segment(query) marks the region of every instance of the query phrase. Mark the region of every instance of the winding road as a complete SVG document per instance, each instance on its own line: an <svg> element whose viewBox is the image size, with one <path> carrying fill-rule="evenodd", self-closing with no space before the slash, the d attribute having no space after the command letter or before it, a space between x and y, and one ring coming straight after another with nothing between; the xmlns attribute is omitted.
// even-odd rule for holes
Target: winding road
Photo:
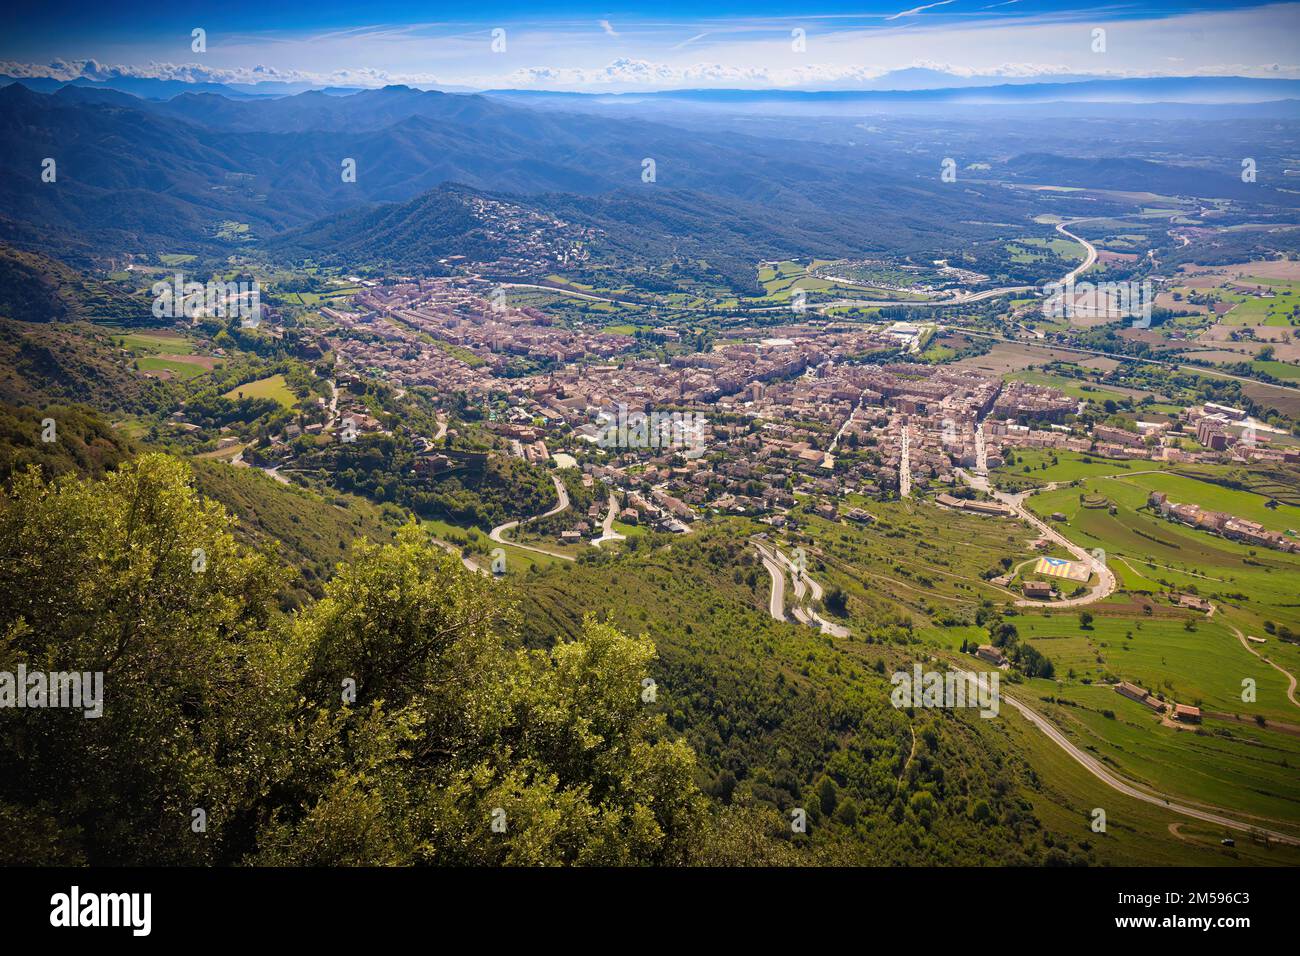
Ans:
<svg viewBox="0 0 1300 956"><path fill-rule="evenodd" d="M771 583L769 606L769 612L772 618L779 621L788 621L784 609L784 600L785 578L781 567L760 547L759 552L764 566L769 575Z"/></svg>
<svg viewBox="0 0 1300 956"><path fill-rule="evenodd" d="M784 581L785 571L789 571L794 587L796 604L792 609L793 616L801 623L819 627L822 632L834 637L847 637L851 634L846 627L828 620L802 603L806 593L815 602L821 601L824 593L822 586L806 572L800 573L794 564L774 545L770 551L761 544L754 542L772 581L772 591L768 610L775 620L787 621L784 611Z"/></svg>
<svg viewBox="0 0 1300 956"><path fill-rule="evenodd" d="M617 514L617 502L614 494L611 490L608 501L608 510L602 523L602 534L592 542L594 546L600 547L603 542L625 540L626 536L613 530L613 523Z"/></svg>
<svg viewBox="0 0 1300 956"><path fill-rule="evenodd" d="M1085 259L1080 265L1068 273L1061 281L1062 285L1067 285L1071 283L1081 274L1085 272L1093 266L1097 260L1098 255L1095 246L1085 239L1069 231L1066 227L1080 224L1091 220L1091 218L1077 219L1056 224L1056 231L1082 245L1085 249Z"/></svg>
<svg viewBox="0 0 1300 956"><path fill-rule="evenodd" d="M1169 811L1235 830L1261 833L1278 842L1300 846L1300 838L1280 831L1247 823L1207 810L1178 803L1165 796L1144 791L1118 777L1099 761L1073 743L1047 719L1003 690L1001 697L1095 777L1115 790L1127 796Z"/></svg>
<svg viewBox="0 0 1300 956"><path fill-rule="evenodd" d="M1280 672L1288 679L1289 683L1286 693L1288 698L1293 705L1300 707L1300 701L1296 699L1297 677L1289 672L1269 658L1262 655L1253 648L1242 631L1230 623L1223 621L1236 636L1244 648L1250 653Z"/></svg>
<svg viewBox="0 0 1300 956"><path fill-rule="evenodd" d="M972 476L962 468L956 468L953 472L972 487L988 493L996 500L1010 507L1017 517L1029 524L1044 537L1065 549L1078 561L1089 566L1099 577L1088 593L1075 598L1066 598L1050 602L1022 598L1015 602L1017 606L1033 607L1062 608L1086 605L1102 600L1115 592L1118 586L1114 573L1103 563L1097 561L1088 551L1072 542L1024 506L1024 499L1034 492L1028 491L1013 495L992 489L986 476ZM1051 483L1037 490L1051 490L1055 488L1055 483Z"/></svg>
<svg viewBox="0 0 1300 956"><path fill-rule="evenodd" d="M555 507L542 514L525 519L522 522L518 520L507 522L492 529L489 536L492 541L520 549L553 557L572 562L576 559L571 555L550 551L530 545L507 540L503 538L504 533L522 524L546 518L562 512L569 507L570 501L567 490L558 476L551 475L560 501Z"/></svg>

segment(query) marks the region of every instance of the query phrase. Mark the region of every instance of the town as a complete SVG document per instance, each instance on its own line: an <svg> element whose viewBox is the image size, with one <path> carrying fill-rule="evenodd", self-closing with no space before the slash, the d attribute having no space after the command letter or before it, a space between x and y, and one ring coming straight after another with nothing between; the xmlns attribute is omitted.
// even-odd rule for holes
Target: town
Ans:
<svg viewBox="0 0 1300 956"><path fill-rule="evenodd" d="M475 275L369 284L344 308L321 308L326 324L307 332L337 358L333 408L323 397L265 443L246 448L242 459L281 475L294 469L298 437L337 433L342 441L384 430L356 397L367 378L399 389L426 388L439 395L462 394L492 410L483 426L500 438L502 451L536 464L575 467L619 493L618 519L681 533L707 514L748 514L781 529L796 520L791 513L804 498L821 518L871 521L863 507L841 508L846 496L913 497L977 514L1008 516L1015 511L989 494L983 478L1020 450L1066 451L1120 461L1199 462L1300 461L1295 446L1270 444L1269 429L1240 410L1212 403L1185 408L1176 420L1134 422L1127 428L1085 419L1086 402L1051 386L998 378L956 366L904 361L935 328L906 323L812 322L801 316L784 325L737 325L709 351L674 350L666 363L626 332L566 326L537 308L506 305L505 289ZM1154 500L1152 505L1173 518L1260 546L1294 551L1296 540L1240 518ZM691 441L627 441L629 409L633 420L693 416ZM419 451L411 477L437 476L451 465L437 435L412 435ZM608 533L595 515L578 516L558 539L567 543ZM657 331L660 342L679 343L690 331L666 326ZM1026 595L1051 593L1043 582L1025 582ZM522 358L537 370L520 375L511 365Z"/></svg>

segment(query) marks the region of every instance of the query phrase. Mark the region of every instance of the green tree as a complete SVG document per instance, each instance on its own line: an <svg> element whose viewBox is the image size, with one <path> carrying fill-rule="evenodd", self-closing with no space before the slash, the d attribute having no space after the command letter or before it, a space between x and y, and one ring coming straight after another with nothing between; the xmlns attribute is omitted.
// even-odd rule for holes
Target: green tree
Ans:
<svg viewBox="0 0 1300 956"><path fill-rule="evenodd" d="M237 544L228 514L195 492L187 465L164 455L146 455L99 482L68 478L49 484L32 468L0 500L0 669L103 671L105 684L103 717L87 720L79 710L0 710L0 823L22 826L26 835L5 848L3 862L347 864L679 864L691 862L698 847L714 847L691 748L670 738L648 686L655 654L653 644L588 618L577 636L546 650L522 649L516 612L494 582L471 573L409 525L391 546L360 544L326 587L324 598L289 617L274 602L286 573L274 560Z"/></svg>

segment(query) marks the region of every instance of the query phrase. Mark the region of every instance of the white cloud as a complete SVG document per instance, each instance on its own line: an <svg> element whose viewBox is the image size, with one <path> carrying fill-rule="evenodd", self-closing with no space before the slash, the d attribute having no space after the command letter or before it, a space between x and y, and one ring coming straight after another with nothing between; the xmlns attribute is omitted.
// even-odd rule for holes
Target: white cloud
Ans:
<svg viewBox="0 0 1300 956"><path fill-rule="evenodd" d="M917 15L926 10L946 5L955 1L953 0L938 0L938 2L927 4L893 14L884 18L888 21Z"/></svg>
<svg viewBox="0 0 1300 956"><path fill-rule="evenodd" d="M709 87L812 89L868 88L884 73L916 66L943 71L973 82L1025 81L1040 77L1195 75L1300 76L1300 56L1293 39L1300 27L1300 3L1145 19L1083 21L984 14L954 24L949 17L913 16L898 24L836 28L830 21L819 24L808 54L792 55L786 32L770 23L723 19L638 24L634 52L613 61L604 27L593 32L591 20L511 28L509 56L492 55L487 30L466 30L464 26L376 27L330 36L240 36L237 43L225 43L194 63L176 63L150 46L117 50L111 61L54 56L0 65L10 75L75 78L153 77L187 82L252 83L261 81L338 86L408 85L608 91ZM1095 21L1108 29L1108 53L1102 58L1090 52L1090 30ZM633 35L624 24L619 46L631 45Z"/></svg>
<svg viewBox="0 0 1300 956"><path fill-rule="evenodd" d="M709 36L709 33L700 33L672 47L673 50L681 49Z"/></svg>
<svg viewBox="0 0 1300 956"><path fill-rule="evenodd" d="M609 20L603 19L598 22L605 34L606 34L615 38L621 35L615 31Z"/></svg>
<svg viewBox="0 0 1300 956"><path fill-rule="evenodd" d="M604 91L691 88L871 89L875 80L898 69L921 68L967 80L986 79L992 84L1012 80L1029 80L1080 75L1066 66L1029 62L1009 62L977 69L965 65L921 59L889 67L800 62L790 66L740 65L711 62L676 64L622 56L597 67L528 66L503 74L464 78L470 87ZM347 68L324 72L279 69L264 65L241 68L216 68L196 63L180 64L154 62L141 65L110 65L93 60L58 60L43 65L0 60L0 73L20 79L46 77L67 81L83 78L106 83L118 78L172 80L186 83L253 84L261 82L375 88L394 83L433 88L449 81L427 72L402 73L372 68ZM1219 64L1195 71L1196 75L1231 75L1300 78L1300 68L1273 63L1253 64ZM1114 70L1091 74L1103 79L1153 75L1151 70ZM1180 69L1175 75L1193 75Z"/></svg>

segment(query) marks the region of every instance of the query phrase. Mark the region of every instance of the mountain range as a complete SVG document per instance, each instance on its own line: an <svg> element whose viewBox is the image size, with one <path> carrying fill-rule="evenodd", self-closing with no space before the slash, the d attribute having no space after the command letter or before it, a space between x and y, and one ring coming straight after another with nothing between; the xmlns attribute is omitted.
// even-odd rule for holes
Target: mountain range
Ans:
<svg viewBox="0 0 1300 956"><path fill-rule="evenodd" d="M382 264L410 271L435 268L436 259L468 249L487 255L512 248L465 211L465 196L477 193L513 207L520 216L554 217L601 234L593 255L649 271L680 260L704 260L736 287L752 291L755 260L799 256L939 255L1014 231L1034 230L1035 199L993 180L1146 190L1163 194L1223 196L1268 202L1288 199L1268 185L1245 191L1224 172L1167 162L1030 154L971 173L956 189L936 175L945 152L900 141L854 149L796 137L798 129L767 128L757 136L718 124L675 125L661 112L656 119L529 106L534 101L393 87L342 95L313 91L277 98L235 99L209 91L152 101L118 91L73 83L47 95L15 83L0 89L0 162L11 172L10 187L0 194L0 240L81 262L146 251L223 255L238 251ZM696 93L701 99L840 98L866 95L722 92ZM55 160L55 182L41 179L48 160Z"/></svg>
<svg viewBox="0 0 1300 956"><path fill-rule="evenodd" d="M912 249L947 236L953 222L1003 219L1028 214L1027 203L946 189L935 178L898 165L895 156L851 154L821 144L690 130L641 120L533 110L481 96L418 91L398 86L340 97L314 92L273 100L237 101L212 94L189 94L159 103L111 91L69 87L44 95L16 84L0 90L0 161L15 172L14 187L0 196L0 237L23 245L38 225L44 242L64 239L67 251L207 251L223 248L223 225L246 224L239 236L259 242L327 216L384 202L404 202L449 182L488 192L540 198L574 220L635 221L660 246L679 224L678 238L708 254L722 255L735 235L766 236L764 248L789 252L813 236L840 250L884 249L886 236L896 248ZM57 182L40 181L45 158L57 160ZM355 182L342 175L344 160L355 161ZM647 159L656 173L646 182Z"/></svg>

